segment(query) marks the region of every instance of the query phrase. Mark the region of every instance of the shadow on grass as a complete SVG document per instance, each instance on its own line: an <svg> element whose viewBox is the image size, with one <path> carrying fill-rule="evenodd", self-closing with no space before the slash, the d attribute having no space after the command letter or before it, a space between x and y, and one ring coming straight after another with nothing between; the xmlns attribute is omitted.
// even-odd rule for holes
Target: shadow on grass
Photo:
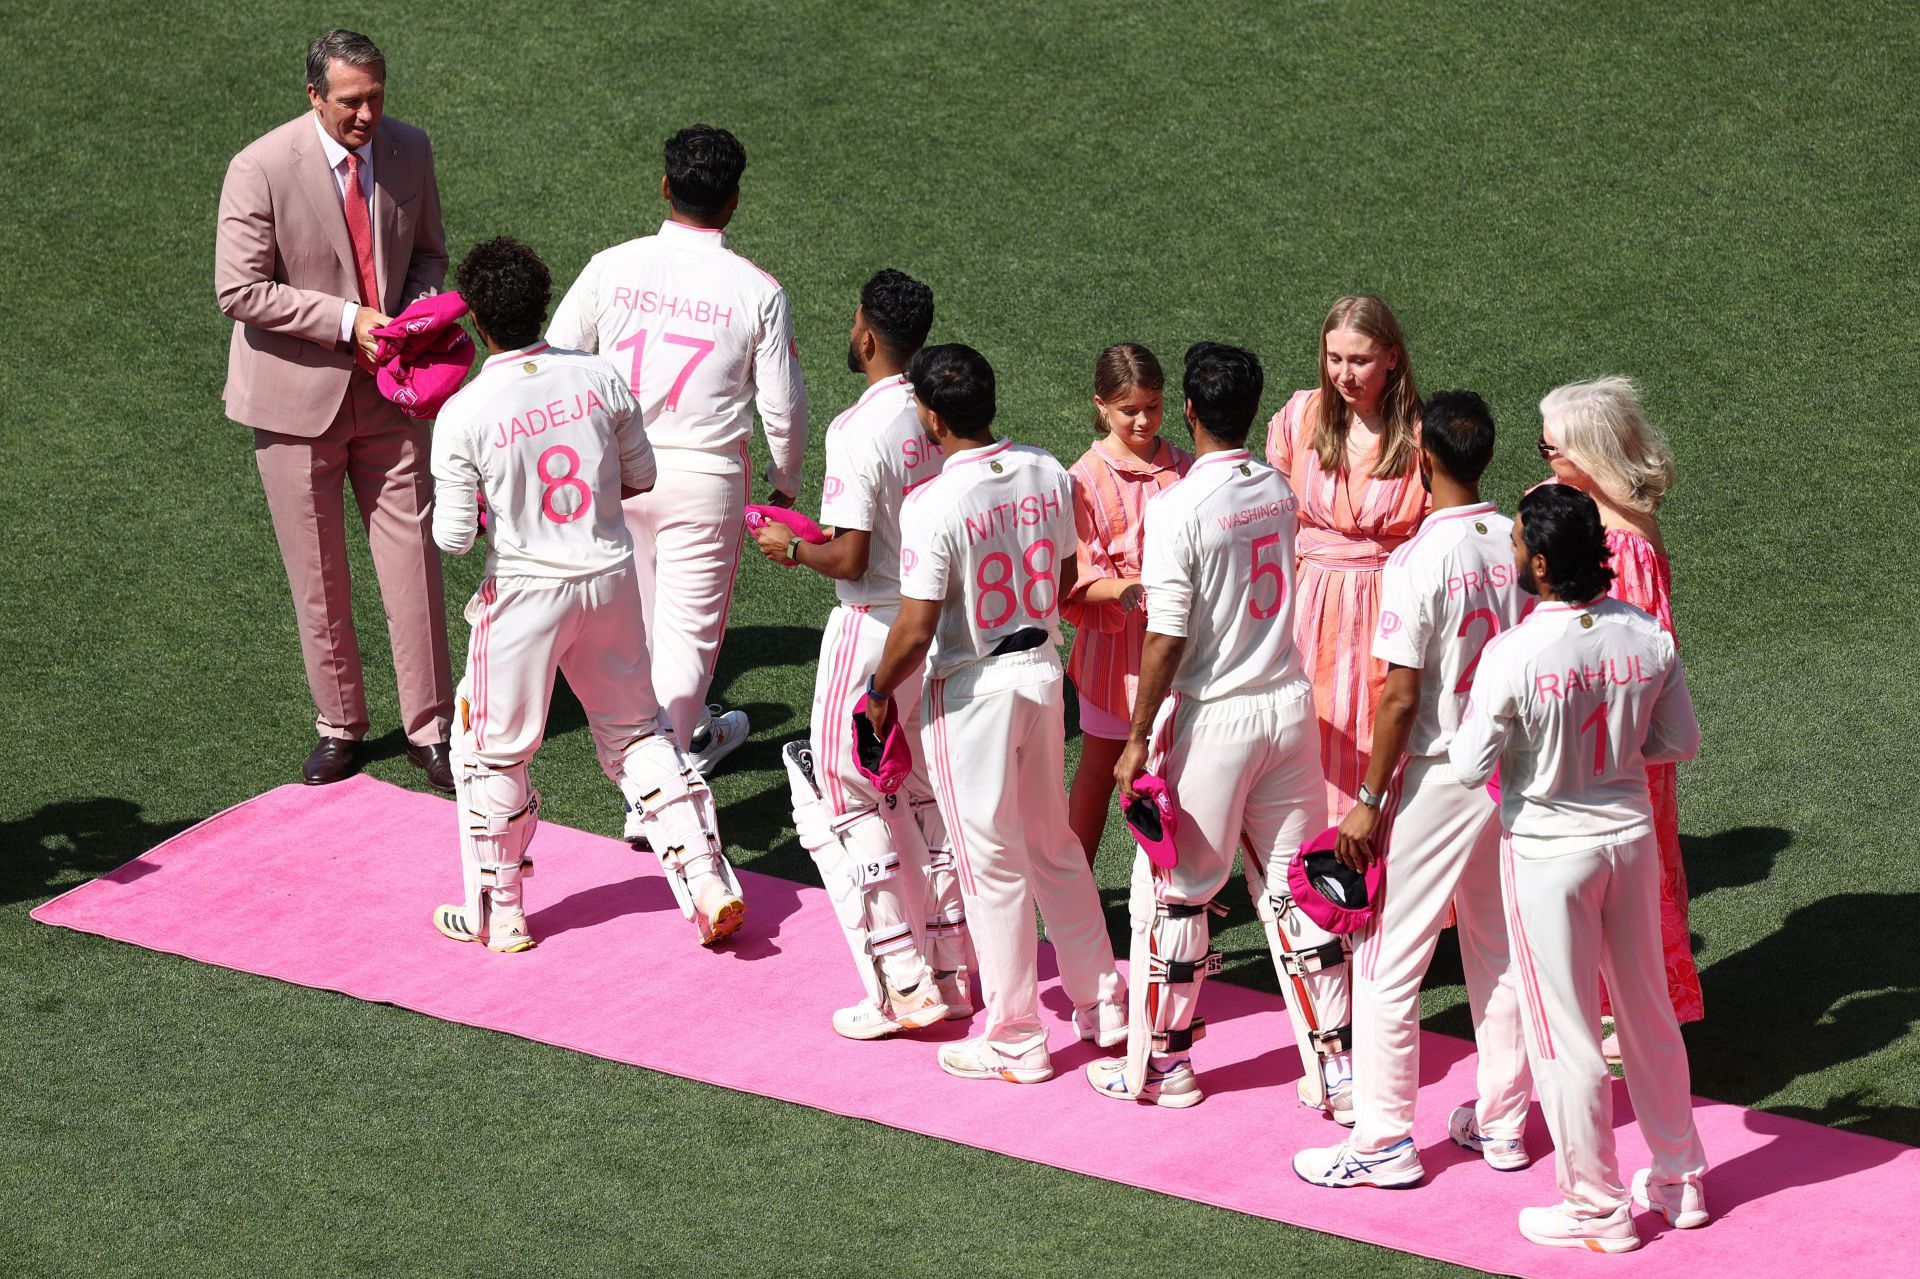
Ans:
<svg viewBox="0 0 1920 1279"><path fill-rule="evenodd" d="M143 819L140 805L123 798L102 796L47 804L23 820L0 822L0 902L12 903L46 896L57 885L106 873L193 825L189 821L154 823Z"/></svg>

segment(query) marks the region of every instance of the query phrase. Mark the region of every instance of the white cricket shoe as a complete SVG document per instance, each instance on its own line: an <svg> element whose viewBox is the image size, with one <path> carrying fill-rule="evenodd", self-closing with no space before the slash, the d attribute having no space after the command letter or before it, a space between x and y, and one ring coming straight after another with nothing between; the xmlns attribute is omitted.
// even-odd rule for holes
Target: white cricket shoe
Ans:
<svg viewBox="0 0 1920 1279"><path fill-rule="evenodd" d="M948 1074L967 1079L996 1079L1019 1084L1037 1084L1052 1078L1053 1070L1044 1038L1037 1038L1027 1049L1010 1054L983 1037L941 1045L938 1054L939 1066Z"/></svg>
<svg viewBox="0 0 1920 1279"><path fill-rule="evenodd" d="M1116 1002L1104 1002L1082 1008L1076 1006L1072 1015L1072 1024L1080 1040L1094 1042L1101 1048L1115 1047L1125 1042L1128 1035L1128 1009L1124 997Z"/></svg>
<svg viewBox="0 0 1920 1279"><path fill-rule="evenodd" d="M1409 1137L1380 1153L1356 1153L1348 1143L1326 1148L1312 1148L1300 1151L1292 1161L1297 1176L1308 1183L1333 1188L1369 1186L1385 1189L1401 1189L1418 1185L1424 1178L1424 1168L1412 1141Z"/></svg>
<svg viewBox="0 0 1920 1279"><path fill-rule="evenodd" d="M1085 1069L1087 1080L1097 1093L1116 1099L1173 1108L1186 1108L1200 1103L1204 1097L1188 1057L1179 1057L1169 1067L1161 1068L1150 1059L1144 1084L1138 1096L1128 1094L1125 1078L1126 1062L1123 1058L1104 1058L1089 1063Z"/></svg>
<svg viewBox="0 0 1920 1279"><path fill-rule="evenodd" d="M686 752L702 778L709 777L721 761L745 742L750 734L749 719L745 712L740 710L726 711L717 704L707 706L708 720L694 731L692 742Z"/></svg>
<svg viewBox="0 0 1920 1279"><path fill-rule="evenodd" d="M1345 1081L1330 1092L1328 1098L1329 1106L1324 1108L1312 1097L1308 1081L1303 1077L1297 1085L1297 1096L1301 1105L1325 1113L1330 1110L1330 1116L1334 1122L1345 1127L1352 1127L1354 1123L1354 1101L1351 1081Z"/></svg>
<svg viewBox="0 0 1920 1279"><path fill-rule="evenodd" d="M1628 1205L1624 1204L1606 1217L1581 1218L1574 1215L1564 1203L1550 1206L1523 1208L1518 1215L1518 1230L1530 1241L1546 1247L1582 1248L1599 1253L1622 1253L1637 1249L1642 1244L1632 1221Z"/></svg>
<svg viewBox="0 0 1920 1279"><path fill-rule="evenodd" d="M1515 1171L1527 1168L1532 1160L1521 1138L1502 1139L1486 1137L1478 1130L1474 1106L1464 1104L1451 1112L1448 1126L1449 1136L1454 1143L1470 1150L1478 1151L1489 1166L1499 1171Z"/></svg>
<svg viewBox="0 0 1920 1279"><path fill-rule="evenodd" d="M1703 1189L1696 1180L1675 1185L1655 1185L1650 1182L1650 1169L1641 1169L1635 1173L1631 1183L1631 1195L1633 1202L1642 1208L1658 1213L1671 1226L1677 1229L1693 1229L1706 1225L1710 1218Z"/></svg>
<svg viewBox="0 0 1920 1279"><path fill-rule="evenodd" d="M968 970L961 968L935 974L941 1000L946 1006L945 1021L962 1021L970 1019L976 1009L971 997Z"/></svg>
<svg viewBox="0 0 1920 1279"><path fill-rule="evenodd" d="M740 896L731 891L717 874L703 876L695 897L694 920L699 932L701 946L713 947L738 930L746 911L746 904Z"/></svg>
<svg viewBox="0 0 1920 1279"><path fill-rule="evenodd" d="M516 953L530 949L536 944L528 929L523 910L506 911L497 909L492 911L483 932L469 921L464 904L443 904L433 911L433 923L437 930L450 939L461 942L484 942L488 949L498 953Z"/></svg>
<svg viewBox="0 0 1920 1279"><path fill-rule="evenodd" d="M858 1040L869 1040L883 1038L904 1030L913 1030L936 1024L946 1019L949 1007L941 999L937 985L930 977L919 982L907 993L887 987L885 1008L866 1002L836 1011L832 1019L833 1029L842 1037Z"/></svg>

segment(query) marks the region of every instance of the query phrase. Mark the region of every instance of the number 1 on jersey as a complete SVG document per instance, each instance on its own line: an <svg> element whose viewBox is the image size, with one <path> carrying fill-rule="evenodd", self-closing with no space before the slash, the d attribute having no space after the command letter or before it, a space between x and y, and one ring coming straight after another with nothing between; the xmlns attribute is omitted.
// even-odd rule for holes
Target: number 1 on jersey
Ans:
<svg viewBox="0 0 1920 1279"><path fill-rule="evenodd" d="M1580 726L1579 733L1583 737L1590 728L1595 731L1595 739L1592 771L1594 776L1600 776L1604 773L1608 741L1607 706L1606 702L1600 702Z"/></svg>
<svg viewBox="0 0 1920 1279"><path fill-rule="evenodd" d="M680 397L695 369L715 348L714 341L669 333L662 335L662 342L692 349L692 353L687 359L670 387L664 405L665 411L677 411ZM637 398L641 391L641 370L647 334L643 329L615 344L616 350L632 350L629 380L630 388Z"/></svg>

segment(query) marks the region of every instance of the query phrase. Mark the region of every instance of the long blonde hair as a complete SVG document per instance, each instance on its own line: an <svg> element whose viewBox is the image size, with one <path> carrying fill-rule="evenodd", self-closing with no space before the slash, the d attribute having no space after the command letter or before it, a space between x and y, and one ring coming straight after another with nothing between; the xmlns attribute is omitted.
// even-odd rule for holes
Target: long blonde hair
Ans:
<svg viewBox="0 0 1920 1279"><path fill-rule="evenodd" d="M1634 510L1649 514L1656 512L1675 482L1675 467L1671 445L1644 415L1636 384L1628 377L1616 375L1563 385L1549 392L1539 404L1544 429L1550 424L1558 435L1560 451L1604 489L1608 497Z"/></svg>
<svg viewBox="0 0 1920 1279"><path fill-rule="evenodd" d="M1334 303L1323 324L1319 344L1320 391L1313 414L1310 442L1325 472L1344 472L1351 414L1327 371L1327 333L1347 329L1373 341L1386 352L1399 354L1397 366L1390 372L1382 397L1384 435L1380 458L1370 474L1377 478L1398 478L1407 474L1414 464L1421 406L1401 330L1391 310L1376 296L1365 294L1345 296Z"/></svg>

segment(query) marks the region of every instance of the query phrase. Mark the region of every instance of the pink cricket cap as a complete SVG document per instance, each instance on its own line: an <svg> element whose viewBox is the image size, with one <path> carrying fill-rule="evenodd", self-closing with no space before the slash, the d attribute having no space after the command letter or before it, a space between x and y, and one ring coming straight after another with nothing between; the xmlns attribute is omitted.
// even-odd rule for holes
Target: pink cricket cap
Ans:
<svg viewBox="0 0 1920 1279"><path fill-rule="evenodd" d="M853 705L851 727L854 740L854 760L857 771L882 793L890 795L899 790L912 769L912 755L903 725L890 698L888 704L888 726L884 738L877 736L864 710L866 697L864 691Z"/></svg>
<svg viewBox="0 0 1920 1279"><path fill-rule="evenodd" d="M461 387L477 356L477 348L458 322L468 309L457 291L418 299L390 322L372 332L379 341L376 380L380 392L406 415L419 420L435 417L450 397Z"/></svg>
<svg viewBox="0 0 1920 1279"><path fill-rule="evenodd" d="M1338 830L1332 826L1301 846L1287 866L1287 882L1295 904L1318 926L1335 935L1353 933L1372 919L1383 882L1385 861L1377 856L1363 872L1356 872L1338 861L1334 854Z"/></svg>
<svg viewBox="0 0 1920 1279"><path fill-rule="evenodd" d="M1124 807L1123 815L1139 846L1154 866L1164 869L1175 867L1178 859L1175 837L1177 818L1174 798L1164 779L1152 773L1143 773L1133 783L1135 798Z"/></svg>
<svg viewBox="0 0 1920 1279"><path fill-rule="evenodd" d="M745 522L749 532L756 533L768 523L776 522L785 525L800 539L809 543L822 544L829 540L826 534L811 518L796 510L776 506L755 504L745 507Z"/></svg>

